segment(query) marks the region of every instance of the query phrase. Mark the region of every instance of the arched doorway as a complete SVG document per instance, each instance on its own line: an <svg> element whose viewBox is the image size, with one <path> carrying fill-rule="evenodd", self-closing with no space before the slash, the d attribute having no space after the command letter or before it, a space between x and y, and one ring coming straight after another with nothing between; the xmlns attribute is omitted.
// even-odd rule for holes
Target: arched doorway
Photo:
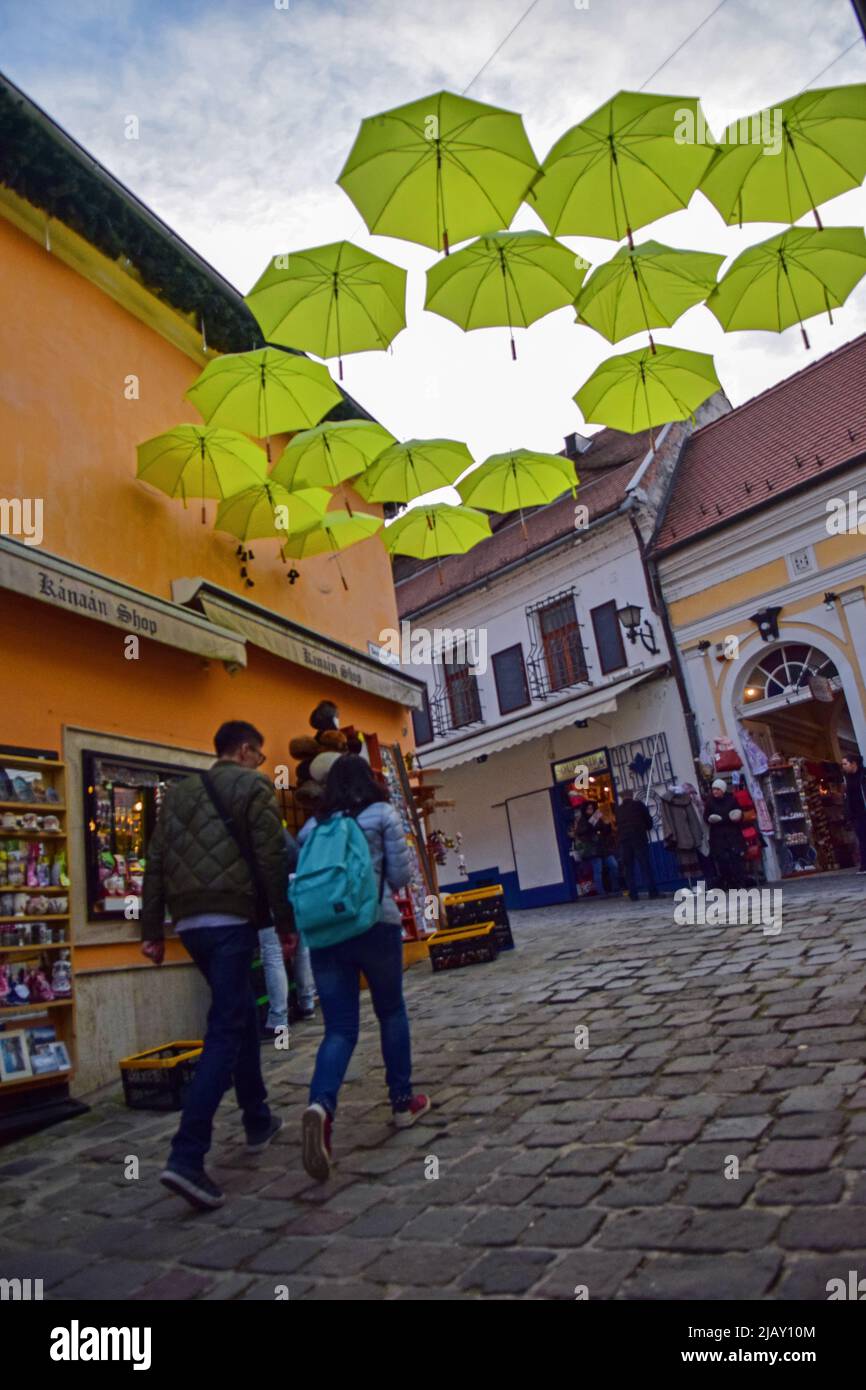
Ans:
<svg viewBox="0 0 866 1390"><path fill-rule="evenodd" d="M777 854L782 874L792 876L849 867L857 862L854 837L844 818L844 783L840 763L845 754L857 751L857 741L839 671L825 651L806 642L783 641L763 651L748 669L736 708L748 754L774 823Z"/></svg>

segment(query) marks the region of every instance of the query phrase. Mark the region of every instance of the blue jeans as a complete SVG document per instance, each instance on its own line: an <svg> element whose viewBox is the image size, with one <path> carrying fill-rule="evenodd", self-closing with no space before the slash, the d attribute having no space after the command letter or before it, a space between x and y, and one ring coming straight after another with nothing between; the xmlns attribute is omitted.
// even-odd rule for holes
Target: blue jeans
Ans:
<svg viewBox="0 0 866 1390"><path fill-rule="evenodd" d="M274 927L261 928L258 933L261 958L269 1004L266 1026L273 1029L288 1027L288 1009L289 987L281 943Z"/></svg>
<svg viewBox="0 0 866 1390"><path fill-rule="evenodd" d="M360 1018L360 972L364 973L369 985L374 1009L379 1023L382 1054L391 1104L395 1105L411 1097L411 1051L409 1025L402 990L403 960L401 927L397 924L379 922L367 932L331 947L310 951L312 967L325 1026L325 1035L319 1048L309 1094L310 1103L320 1103L333 1117L337 1107L337 1097L358 1039Z"/></svg>
<svg viewBox="0 0 866 1390"><path fill-rule="evenodd" d="M602 868L605 864L608 869L612 886L611 892L614 894L619 893L619 876L618 861L613 854L605 856L595 856L590 859L595 890L597 895L603 896L605 892L602 877Z"/></svg>
<svg viewBox="0 0 866 1390"><path fill-rule="evenodd" d="M304 1010L314 1009L316 992L309 947L304 943L303 939L299 939L293 964L294 974L299 1003Z"/></svg>
<svg viewBox="0 0 866 1390"><path fill-rule="evenodd" d="M169 1164L195 1174L202 1173L204 1158L211 1145L213 1120L224 1094L233 1081L247 1136L256 1137L268 1131L271 1116L261 1071L258 1019L250 972L256 944L253 928L245 926L203 927L180 935L185 948L206 979L212 996L202 1054L199 1059L184 1104L180 1126L172 1142Z"/></svg>

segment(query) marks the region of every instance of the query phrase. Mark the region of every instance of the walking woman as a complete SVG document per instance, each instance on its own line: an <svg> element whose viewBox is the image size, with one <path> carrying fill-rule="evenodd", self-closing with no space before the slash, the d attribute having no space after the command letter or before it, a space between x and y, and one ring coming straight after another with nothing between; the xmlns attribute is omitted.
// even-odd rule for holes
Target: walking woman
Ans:
<svg viewBox="0 0 866 1390"><path fill-rule="evenodd" d="M866 776L861 755L857 754L843 758L841 766L845 777L846 791L846 816L857 836L860 860L859 873L866 875Z"/></svg>
<svg viewBox="0 0 866 1390"><path fill-rule="evenodd" d="M403 830L386 790L377 784L365 759L349 753L336 760L328 775L322 807L302 828L298 840L302 848L318 825L337 815L354 816L367 841L376 882L380 885L378 922L361 934L309 953L325 1026L325 1035L319 1047L306 1110L303 1117L303 1161L307 1172L319 1182L328 1179L332 1163L331 1130L337 1107L338 1094L359 1036L361 971L366 978L380 1029L381 1046L394 1124L406 1129L431 1108L429 1097L412 1092L410 1034L402 987L403 967L402 931L399 909L384 885L397 892L410 880L411 862Z"/></svg>

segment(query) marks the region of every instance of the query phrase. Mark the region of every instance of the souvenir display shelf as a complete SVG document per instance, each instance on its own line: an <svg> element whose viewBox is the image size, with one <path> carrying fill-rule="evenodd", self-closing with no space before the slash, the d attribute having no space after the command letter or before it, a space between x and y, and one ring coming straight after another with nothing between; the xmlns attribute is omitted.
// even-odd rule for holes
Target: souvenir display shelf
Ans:
<svg viewBox="0 0 866 1390"><path fill-rule="evenodd" d="M76 1005L66 849L67 841L66 771L62 761L0 753L0 900L0 968L3 988L0 997L0 1132L16 1129L15 1115L65 1100L75 1067ZM38 824L48 816L57 820L61 829L47 831ZM16 989L29 989L31 997L13 1003ZM20 980L21 971L42 978L32 985Z"/></svg>
<svg viewBox="0 0 866 1390"><path fill-rule="evenodd" d="M400 818L413 860L413 874L405 894L398 895L396 899L402 915L404 941L418 941L426 936L425 906L427 897L436 894L437 888L427 851L423 824L401 749L398 744L388 745L367 734L366 739L372 769L381 775L390 793L392 805Z"/></svg>
<svg viewBox="0 0 866 1390"><path fill-rule="evenodd" d="M783 877L799 877L804 873L836 869L838 864L828 817L818 780L807 772L804 758L796 757L784 763L771 764L763 778L776 829L778 844L784 845L791 862L790 867L783 870Z"/></svg>

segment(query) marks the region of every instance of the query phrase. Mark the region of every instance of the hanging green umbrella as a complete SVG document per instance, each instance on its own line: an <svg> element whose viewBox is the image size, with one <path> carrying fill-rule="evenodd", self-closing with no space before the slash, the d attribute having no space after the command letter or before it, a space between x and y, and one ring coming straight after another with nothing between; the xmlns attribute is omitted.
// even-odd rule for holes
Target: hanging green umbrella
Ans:
<svg viewBox="0 0 866 1390"><path fill-rule="evenodd" d="M387 447L395 442L393 435L376 423L361 419L324 423L296 435L285 448L271 474L272 480L289 488L299 488L320 486L335 487L363 472ZM353 514L346 498L347 512Z"/></svg>
<svg viewBox="0 0 866 1390"><path fill-rule="evenodd" d="M331 493L322 488L311 488L291 492L270 479L226 498L218 509L214 529L225 531L243 541L272 537L284 539L288 534L318 525L326 512L331 499Z"/></svg>
<svg viewBox="0 0 866 1390"><path fill-rule="evenodd" d="M610 342L617 342L644 329L650 334L650 346L654 347L651 329L670 326L688 309L705 300L716 284L719 267L725 259L723 255L671 248L654 241L648 241L632 248L621 246L612 259L596 268L575 300L576 321L594 328Z"/></svg>
<svg viewBox="0 0 866 1390"><path fill-rule="evenodd" d="M551 237L534 231L490 233L428 270L425 308L451 320L465 330L495 326L526 327L548 313L572 303L580 289L588 266L583 262L579 267L574 252ZM513 333L511 337L512 358L517 359Z"/></svg>
<svg viewBox="0 0 866 1390"><path fill-rule="evenodd" d="M736 259L706 302L726 332L753 329L781 332L798 322L806 349L810 346L804 323L806 319L826 311L832 324L832 309L840 307L866 272L866 237L859 227L794 228L749 248Z"/></svg>
<svg viewBox="0 0 866 1390"><path fill-rule="evenodd" d="M421 559L437 558L448 555L465 553L491 534L489 519L483 512L464 506L455 506L443 503L434 503L410 508L384 530L383 539L386 549L393 554L402 554Z"/></svg>
<svg viewBox="0 0 866 1390"><path fill-rule="evenodd" d="M632 232L658 218L687 206L715 152L713 144L678 140L678 134L687 126L695 133L707 129L698 99L622 91L559 139L542 164L542 175L526 197L552 234L586 235L621 240L627 236L632 247Z"/></svg>
<svg viewBox="0 0 866 1390"><path fill-rule="evenodd" d="M742 118L728 126L718 144L718 150L699 187L729 225L741 225L745 222L794 222L811 209L818 227L822 226L817 207L843 192L858 187L866 176L866 83L803 92L776 107Z"/></svg>
<svg viewBox="0 0 866 1390"><path fill-rule="evenodd" d="M464 443L445 439L410 440L392 445L378 457L367 471L358 478L355 488L367 501L405 503L435 489L453 484L456 479L473 464L472 456Z"/></svg>
<svg viewBox="0 0 866 1390"><path fill-rule="evenodd" d="M654 355L649 347L609 358L600 365L573 397L588 423L597 423L630 433L637 433L670 422L690 418L700 404L720 389L712 358L705 354L659 345Z"/></svg>
<svg viewBox="0 0 866 1390"><path fill-rule="evenodd" d="M371 233L397 237L449 253L450 245L509 225L539 167L518 114L446 92L441 92L364 120L337 182L353 201Z"/></svg>
<svg viewBox="0 0 866 1390"><path fill-rule="evenodd" d="M316 423L344 397L324 366L296 353L289 353L273 346L242 353L226 354L209 362L193 385L185 394L210 424L227 425L267 440L272 433L301 429Z"/></svg>
<svg viewBox="0 0 866 1390"><path fill-rule="evenodd" d="M348 585L339 563L339 552L374 535L383 526L383 517L357 512L351 515L344 511L335 510L327 513L318 524L296 535L289 535L284 544L284 551L298 560L329 552L333 553L344 589L348 590Z"/></svg>
<svg viewBox="0 0 866 1390"><path fill-rule="evenodd" d="M576 496L576 478L573 461L562 456L521 449L491 456L460 482L457 489L464 503L496 512L519 511L524 537L526 532L523 514L523 508L548 504L569 490Z"/></svg>
<svg viewBox="0 0 866 1390"><path fill-rule="evenodd" d="M343 355L370 350L385 350L405 325L405 300L407 271L345 240L328 245L274 257L245 299L268 341L312 352L323 358L338 356L341 380Z"/></svg>
<svg viewBox="0 0 866 1390"><path fill-rule="evenodd" d="M263 481L267 467L266 455L259 447L236 431L210 426L184 424L142 443L137 449L137 478L158 488L172 498L182 496L185 506L187 498L223 498ZM205 509L203 505L201 522L205 522Z"/></svg>

